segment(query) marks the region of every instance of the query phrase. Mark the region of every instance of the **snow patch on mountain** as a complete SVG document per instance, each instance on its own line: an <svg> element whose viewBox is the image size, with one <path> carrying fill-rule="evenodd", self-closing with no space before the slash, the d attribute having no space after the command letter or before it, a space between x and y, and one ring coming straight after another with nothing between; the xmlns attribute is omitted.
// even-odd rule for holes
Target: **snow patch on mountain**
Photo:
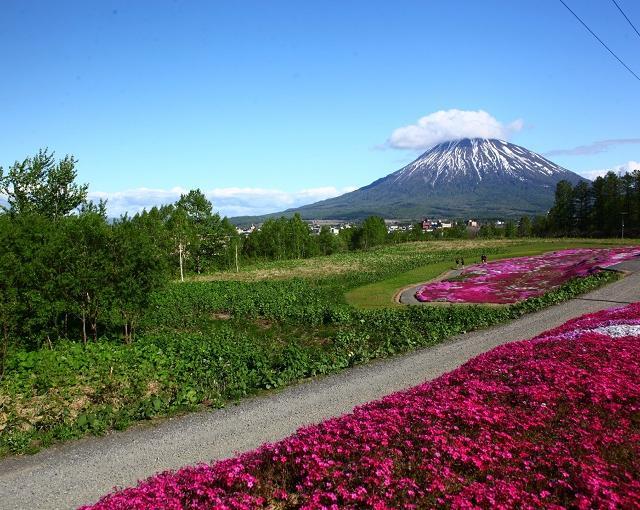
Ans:
<svg viewBox="0 0 640 510"><path fill-rule="evenodd" d="M433 187L461 180L478 182L494 178L507 178L513 181L521 181L547 179L550 177L560 179L565 174L571 176L571 172L539 155L520 146L496 139L473 138L447 142L437 145L423 154L411 163L390 176L395 183L401 184L418 179Z"/></svg>

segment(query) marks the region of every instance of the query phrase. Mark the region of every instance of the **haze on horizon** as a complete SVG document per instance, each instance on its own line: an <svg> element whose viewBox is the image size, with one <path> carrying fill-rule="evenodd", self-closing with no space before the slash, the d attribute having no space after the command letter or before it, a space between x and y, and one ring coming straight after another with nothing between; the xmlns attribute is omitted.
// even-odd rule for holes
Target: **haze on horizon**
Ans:
<svg viewBox="0 0 640 510"><path fill-rule="evenodd" d="M27 2L8 0L3 5L4 28L0 37L6 79L0 85L3 121L0 125L0 163L4 168L44 147L79 158L79 180L89 183L92 198L107 198L113 215L171 201L190 188L202 188L222 214L231 216L272 212L339 195L397 170L440 141L465 137L497 137L522 145L583 176L593 177L609 169L622 170L640 167L638 82L554 0L531 3L497 1L444 4L365 2L306 4L287 2L233 4L177 1ZM640 40L610 2L568 2L603 40L634 70L640 70ZM640 24L640 3L618 0L630 19Z"/></svg>

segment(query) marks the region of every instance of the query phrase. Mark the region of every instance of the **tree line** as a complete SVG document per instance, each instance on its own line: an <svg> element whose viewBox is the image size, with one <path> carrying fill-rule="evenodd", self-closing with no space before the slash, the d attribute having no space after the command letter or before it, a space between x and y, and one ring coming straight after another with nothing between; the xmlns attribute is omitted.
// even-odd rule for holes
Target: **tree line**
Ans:
<svg viewBox="0 0 640 510"><path fill-rule="evenodd" d="M618 237L623 235L629 237L640 237L640 168L620 175L610 171L604 177L598 177L591 183L582 181L573 186L567 181L560 181L556 187L554 204L542 225L543 234L557 236Z"/></svg>
<svg viewBox="0 0 640 510"><path fill-rule="evenodd" d="M388 234L383 218L369 217L359 226L341 230L337 236L324 226L317 236L299 216L267 220L260 228L246 237L240 236L230 222L213 211L211 203L199 189L182 195L175 203L110 220L107 215L105 202L94 203L88 200L88 185L77 183L76 161L71 155L57 161L51 151L41 150L36 155L14 163L7 171L0 167L0 197L4 197L4 205L0 204L0 301L1 354L6 352L10 339L23 346L38 348L65 339L94 341L103 336L118 336L130 343L148 306L150 295L172 279L183 279L189 275L224 269L237 269L247 261L296 259L367 248L391 242L401 242L426 238L419 224L409 232Z"/></svg>
<svg viewBox="0 0 640 510"><path fill-rule="evenodd" d="M32 348L51 345L61 339L96 340L103 335L120 336L126 342L131 342L152 295L173 277L192 272L197 273L232 265L238 240L236 230L227 219L213 213L211 204L198 189L182 195L176 203L114 220L108 220L105 202L95 204L87 199L88 186L77 184L76 160L70 155L57 162L52 152L41 150L37 155L15 163L6 171L0 167L0 196L5 197L0 214L0 323L1 332L0 360L4 358L10 341Z"/></svg>
<svg viewBox="0 0 640 510"><path fill-rule="evenodd" d="M500 237L586 237L601 238L640 237L640 169L618 175L610 171L604 176L598 177L592 182L582 181L574 185L565 180L560 181L556 187L553 205L547 214L532 217L524 216L517 220L508 220L500 227L488 222L481 225L477 233L479 237L491 238Z"/></svg>

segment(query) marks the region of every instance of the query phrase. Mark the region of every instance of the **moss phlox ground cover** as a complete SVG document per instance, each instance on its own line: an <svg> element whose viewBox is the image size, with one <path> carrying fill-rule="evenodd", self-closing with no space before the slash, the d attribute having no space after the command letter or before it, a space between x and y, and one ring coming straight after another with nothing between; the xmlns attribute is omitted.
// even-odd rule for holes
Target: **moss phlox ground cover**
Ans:
<svg viewBox="0 0 640 510"><path fill-rule="evenodd" d="M134 487L108 495L91 508L96 510L169 508L174 509L205 509L295 508L314 509L364 508L384 509L410 508L549 508L636 508L640 506L640 327L640 303L581 317L529 340L506 344L477 357L456 370L433 381L356 408L353 413L299 430L295 435L233 459L159 474Z"/></svg>
<svg viewBox="0 0 640 510"><path fill-rule="evenodd" d="M462 270L459 276L428 284L420 288L416 293L416 298L423 302L436 301L507 304L538 296L558 287L571 278L583 277L620 262L640 255L640 247L597 249L585 248L562 250L537 256L524 257L501 260L481 265L474 265Z"/></svg>

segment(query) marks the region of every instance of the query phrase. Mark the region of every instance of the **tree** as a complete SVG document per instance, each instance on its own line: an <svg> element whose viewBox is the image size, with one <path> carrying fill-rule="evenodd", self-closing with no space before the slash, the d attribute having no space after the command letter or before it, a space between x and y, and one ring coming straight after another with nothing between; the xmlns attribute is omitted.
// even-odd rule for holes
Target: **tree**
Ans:
<svg viewBox="0 0 640 510"><path fill-rule="evenodd" d="M145 210L133 216L132 221L146 231L157 251L165 257L168 264L174 250L173 240L168 226L171 214L175 208L171 205L165 205L159 208L153 206L149 211Z"/></svg>
<svg viewBox="0 0 640 510"><path fill-rule="evenodd" d="M39 214L24 213L17 215L8 215L12 231L9 246L17 265L12 269L14 286L17 290L17 305L15 309L15 335L23 343L38 348L45 342L50 345L61 333L59 322L60 312L65 306L65 292L69 279L66 269L66 259L69 247L63 240L63 234L54 221Z"/></svg>
<svg viewBox="0 0 640 510"><path fill-rule="evenodd" d="M548 224L547 217L543 216L535 216L532 221L531 230L533 235L537 237L543 237L547 234L548 230Z"/></svg>
<svg viewBox="0 0 640 510"><path fill-rule="evenodd" d="M114 320L119 322L123 329L123 339L129 344L132 340L137 326L144 312L148 306L151 294L166 283L166 260L153 244L153 239L145 229L142 222L123 217L112 226L112 233L110 251L110 274L109 281L112 286Z"/></svg>
<svg viewBox="0 0 640 510"><path fill-rule="evenodd" d="M12 223L6 214L0 214L0 244L3 248L0 252L0 380L2 380L5 370L5 363L11 335L12 335L16 325L16 314L18 303L17 274L18 262L12 246L15 234Z"/></svg>
<svg viewBox="0 0 640 510"><path fill-rule="evenodd" d="M417 222L411 225L411 229L408 234L408 238L413 241L423 240L426 238L425 233L423 229L422 222Z"/></svg>
<svg viewBox="0 0 640 510"><path fill-rule="evenodd" d="M550 230L557 235L570 235L574 232L575 213L574 194L572 184L565 180L562 180L556 184L555 198L555 202L548 215Z"/></svg>
<svg viewBox="0 0 640 510"><path fill-rule="evenodd" d="M333 253L333 239L334 237L327 225L323 225L318 235L318 243L321 255L328 255Z"/></svg>
<svg viewBox="0 0 640 510"><path fill-rule="evenodd" d="M371 216L366 218L359 229L355 233L353 241L357 248L367 249L371 247L385 243L387 236L387 229L383 218L376 216Z"/></svg>
<svg viewBox="0 0 640 510"><path fill-rule="evenodd" d="M183 232L186 236L186 242L187 250L195 272L200 274L209 261L215 256L219 249L222 241L221 222L219 215L212 212L212 204L199 189L190 190L188 194L183 194L176 203L176 210L183 210L187 227Z"/></svg>
<svg viewBox="0 0 640 510"><path fill-rule="evenodd" d="M524 216L519 219L517 229L517 235L520 237L530 237L532 232L531 220L528 216Z"/></svg>
<svg viewBox="0 0 640 510"><path fill-rule="evenodd" d="M5 176L4 169L0 166L0 193L6 195L9 207L0 206L14 214L23 214L32 213L39 214L52 219L56 219L64 216L75 210L86 202L88 184L79 185L74 182L77 176L77 172L75 168L77 161L73 156L68 155L56 163L54 153L46 149L38 151L38 154L21 162L16 161L9 169Z"/></svg>
<svg viewBox="0 0 640 510"><path fill-rule="evenodd" d="M580 181L573 189L573 198L575 206L576 228L580 235L586 235L588 232L591 219L592 209L590 187L588 183L584 181Z"/></svg>
<svg viewBox="0 0 640 510"><path fill-rule="evenodd" d="M630 224L635 228L634 233L636 236L640 236L640 169L636 169L631 174L633 181L633 198L629 213Z"/></svg>
<svg viewBox="0 0 640 510"><path fill-rule="evenodd" d="M629 233L633 232L633 225L637 224L635 219L636 217L636 211L637 203L634 191L634 179L632 174L627 173L620 176L620 198L619 205L620 209L619 211L620 215L625 215L630 227L632 227L626 231Z"/></svg>
<svg viewBox="0 0 640 510"><path fill-rule="evenodd" d="M604 235L606 214L605 205L604 179L599 176L592 182L590 192L592 199L592 205L591 224L593 233L597 236L600 235Z"/></svg>
<svg viewBox="0 0 640 510"><path fill-rule="evenodd" d="M622 208L622 199L620 178L614 172L610 171L603 177L602 198L603 202L602 204L604 216L603 220L604 232L606 236L615 236L619 234L620 230L620 224Z"/></svg>
<svg viewBox="0 0 640 510"><path fill-rule="evenodd" d="M516 237L517 231L517 229L515 223L511 220L507 220L504 227L504 236L507 238L512 238Z"/></svg>
<svg viewBox="0 0 640 510"><path fill-rule="evenodd" d="M76 217L70 217L65 220L65 238L68 246L74 246L66 263L67 270L71 277L68 287L73 306L73 310L81 322L82 341L86 344L90 332L95 342L98 337L98 324L101 318L110 311L113 299L113 281L109 272L110 268L110 247L112 230L107 223L105 211L98 211L91 207L84 210Z"/></svg>
<svg viewBox="0 0 640 510"><path fill-rule="evenodd" d="M251 258L258 257L273 260L296 259L309 257L319 253L318 242L312 234L308 224L302 220L299 214L295 214L292 218L281 217L277 219L270 218L265 221L259 229L253 231L246 239L243 246L245 255Z"/></svg>
<svg viewBox="0 0 640 510"><path fill-rule="evenodd" d="M478 237L485 238L493 238L501 236L497 229L494 224L495 223L489 222L490 223L485 223L480 226L478 233Z"/></svg>
<svg viewBox="0 0 640 510"><path fill-rule="evenodd" d="M125 340L131 342L136 326L149 303L149 296L166 281L167 254L170 240L167 227L173 208L156 208L149 214L136 215L132 221L126 216L113 225L107 223L105 202L95 204L86 201L86 186L75 185L75 160L69 156L57 164L47 151L41 151L37 156L15 164L6 175L2 172L0 179L1 190L8 195L9 205L0 214L0 353L0 378L9 340L24 347L37 348L63 338L97 339L100 331L108 331L114 324L123 326Z"/></svg>
<svg viewBox="0 0 640 510"><path fill-rule="evenodd" d="M318 244L319 250L322 255L329 255L344 250L344 243L341 237L332 233L329 227L325 225L322 227L318 236Z"/></svg>
<svg viewBox="0 0 640 510"><path fill-rule="evenodd" d="M198 225L205 225L212 215L212 204L198 188L194 190L190 190L187 194L181 194L180 198L175 204L177 208L182 208L191 222Z"/></svg>
<svg viewBox="0 0 640 510"><path fill-rule="evenodd" d="M345 228L341 228L338 234L339 240L345 251L347 251L352 248L353 244L353 239L356 229L350 226Z"/></svg>
<svg viewBox="0 0 640 510"><path fill-rule="evenodd" d="M182 208L172 207L167 221L167 226L172 242L173 250L173 254L177 255L179 267L180 280L184 282L184 277L185 261L189 252L189 243L193 236L191 226L186 211Z"/></svg>
<svg viewBox="0 0 640 510"><path fill-rule="evenodd" d="M450 239L465 239L468 237L468 233L466 224L462 221L456 221L452 228L447 229L443 229L444 237Z"/></svg>
<svg viewBox="0 0 640 510"><path fill-rule="evenodd" d="M301 215L297 213L288 220L286 227L285 243L287 247L286 251L288 252L290 258L298 259L308 257L312 251L311 244L311 232L308 224L302 220Z"/></svg>
<svg viewBox="0 0 640 510"><path fill-rule="evenodd" d="M225 216L220 223L220 228L221 236L219 244L220 248L215 255L215 260L218 267L223 267L228 269L233 267L239 272L239 254L242 249L242 240L235 227Z"/></svg>
<svg viewBox="0 0 640 510"><path fill-rule="evenodd" d="M265 258L275 260L282 260L290 258L287 252L287 245L286 241L287 231L287 219L283 217L276 219L267 219L262 225L258 232L254 232L257 243L259 255Z"/></svg>

